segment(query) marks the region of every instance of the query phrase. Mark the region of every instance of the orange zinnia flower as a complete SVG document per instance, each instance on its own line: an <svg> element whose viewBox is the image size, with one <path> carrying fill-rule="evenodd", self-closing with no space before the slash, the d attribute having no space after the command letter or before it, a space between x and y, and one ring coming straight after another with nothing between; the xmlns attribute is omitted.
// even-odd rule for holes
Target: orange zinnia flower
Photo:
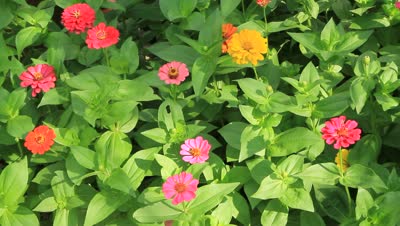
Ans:
<svg viewBox="0 0 400 226"><path fill-rule="evenodd" d="M229 23L227 23L222 25L222 33L224 41L222 45L222 53L226 53L228 49L228 43L232 35L237 31L237 27L236 27Z"/></svg>
<svg viewBox="0 0 400 226"><path fill-rule="evenodd" d="M29 132L25 139L25 141L24 146L34 154L43 154L49 150L54 143L53 139L54 140L56 136L55 132L52 129L45 125L41 125L41 126L36 127L33 131Z"/></svg>

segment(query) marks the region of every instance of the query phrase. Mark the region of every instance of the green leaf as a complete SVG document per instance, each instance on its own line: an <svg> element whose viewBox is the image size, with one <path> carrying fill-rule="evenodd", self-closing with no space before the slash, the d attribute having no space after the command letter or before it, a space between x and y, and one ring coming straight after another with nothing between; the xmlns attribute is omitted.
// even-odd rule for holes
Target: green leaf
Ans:
<svg viewBox="0 0 400 226"><path fill-rule="evenodd" d="M120 80L119 76L115 73L108 67L99 65L99 66L92 67L81 71L78 75L65 81L70 87L81 90L97 90L103 88L107 86L111 86L111 84L116 84Z"/></svg>
<svg viewBox="0 0 400 226"><path fill-rule="evenodd" d="M298 174L297 176L306 181L310 182L314 184L320 184L335 185L338 181L340 174L337 166L333 163L319 163L321 164L316 164L312 165L304 170L304 171Z"/></svg>
<svg viewBox="0 0 400 226"><path fill-rule="evenodd" d="M211 53L218 56L220 55L221 50L220 46L215 44L219 43L222 38L222 33L221 26L222 28L223 19L221 15L220 10L217 8L208 16L204 25L203 27L202 25L199 35L199 39L198 37L199 42L206 46L212 50Z"/></svg>
<svg viewBox="0 0 400 226"><path fill-rule="evenodd" d="M0 13L0 29L2 29L8 25L10 23L11 23L14 18L14 13L16 9L17 11L17 4L14 3L14 2L7 0L0 0L0 4L2 7L2 13Z"/></svg>
<svg viewBox="0 0 400 226"><path fill-rule="evenodd" d="M20 30L17 34L15 38L17 52L18 56L21 56L21 54L24 49L25 48L31 45L36 41L39 39L42 30L41 28L30 26L32 27L27 27Z"/></svg>
<svg viewBox="0 0 400 226"><path fill-rule="evenodd" d="M289 208L278 200L279 199L276 199L269 201L267 205L263 211L261 217L261 224L264 226L277 226L286 225L288 221L288 218Z"/></svg>
<svg viewBox="0 0 400 226"><path fill-rule="evenodd" d="M352 101L355 106L357 113L361 112L368 98L375 86L375 81L371 78L365 78L359 77L352 81L350 88L350 96Z"/></svg>
<svg viewBox="0 0 400 226"><path fill-rule="evenodd" d="M43 199L33 210L33 211L42 212L52 212L56 210L58 206L57 202L56 201L53 196Z"/></svg>
<svg viewBox="0 0 400 226"><path fill-rule="evenodd" d="M213 57L206 56L202 56L195 60L193 67L192 68L192 78L193 88L196 95L196 96L200 96L203 92L207 84L209 79L214 72L217 64L217 59Z"/></svg>
<svg viewBox="0 0 400 226"><path fill-rule="evenodd" d="M138 101L136 102L143 101L147 101L158 100L159 98L158 96L154 94L154 90L148 85L141 81L136 79L132 80L122 80L118 82L118 88L114 94L115 95L113 99L117 100L121 100ZM132 87L136 87L133 90Z"/></svg>
<svg viewBox="0 0 400 226"><path fill-rule="evenodd" d="M309 192L307 191L303 188L288 188L284 194L279 198L282 203L290 207L295 209L299 209L307 211L314 212L314 207L312 199Z"/></svg>
<svg viewBox="0 0 400 226"><path fill-rule="evenodd" d="M94 196L90 202L87 210L85 219L84 226L90 226L99 223L111 214L118 208L129 200L125 194L119 193L111 191L101 191Z"/></svg>
<svg viewBox="0 0 400 226"><path fill-rule="evenodd" d="M358 164L354 164L349 167L346 171L344 175L344 177L341 181L342 184L353 188L357 188L360 187L365 189L370 188L374 189L376 191L380 191L387 188L385 184L381 179L372 169L362 165Z"/></svg>
<svg viewBox="0 0 400 226"><path fill-rule="evenodd" d="M220 129L218 131L228 144L234 148L240 150L241 146L240 140L241 138L241 134L248 124L241 122L230 122L230 123L226 125Z"/></svg>
<svg viewBox="0 0 400 226"><path fill-rule="evenodd" d="M114 168L110 175L105 182L105 184L109 185L110 187L123 192L127 194L130 194L131 192L131 185L129 182L129 178L125 172L120 168Z"/></svg>
<svg viewBox="0 0 400 226"><path fill-rule="evenodd" d="M317 3L313 0L305 0L301 2L303 4L305 12L306 13L315 19L317 19L319 12L319 7L318 3Z"/></svg>
<svg viewBox="0 0 400 226"><path fill-rule="evenodd" d="M87 148L86 148L79 146L71 146L70 148L71 152L80 165L88 169L90 169L94 170L95 168L95 152Z"/></svg>
<svg viewBox="0 0 400 226"><path fill-rule="evenodd" d="M58 87L51 89L47 92L45 92L38 106L39 107L47 105L58 105L67 103L70 101L69 98L69 91L67 88L61 87Z"/></svg>
<svg viewBox="0 0 400 226"><path fill-rule="evenodd" d="M267 91L267 84L265 84L261 81L250 78L243 78L245 79L241 79L237 80L238 83L240 87L247 97L259 104L264 104L268 103L268 99L267 99L269 95Z"/></svg>
<svg viewBox="0 0 400 226"><path fill-rule="evenodd" d="M12 136L18 138L22 138L26 134L35 128L31 117L24 115L19 115L15 117L10 119L7 124L7 132Z"/></svg>
<svg viewBox="0 0 400 226"><path fill-rule="evenodd" d="M258 190L251 196L254 198L266 200L267 199L281 198L286 192L288 188L288 186L282 179L278 177L276 173L274 173L263 179Z"/></svg>
<svg viewBox="0 0 400 226"><path fill-rule="evenodd" d="M221 6L220 4L221 10L221 12L222 16L226 17L234 11L240 3L242 1L238 0L221 0Z"/></svg>
<svg viewBox="0 0 400 226"><path fill-rule="evenodd" d="M277 171L284 175L288 175L292 176L295 175L303 170L304 158L304 157L297 155L290 155L281 162L279 164L277 168Z"/></svg>
<svg viewBox="0 0 400 226"><path fill-rule="evenodd" d="M1 225L6 226L27 226L25 225L34 226L38 226L40 225L38 219L34 213L29 209L25 207L21 206L17 206L19 207L13 212L6 211L1 217L0 222Z"/></svg>
<svg viewBox="0 0 400 226"><path fill-rule="evenodd" d="M158 202L144 207L137 210L133 213L133 218L138 221L144 223L151 223L162 222L168 220L174 220L178 218L182 213L183 215L183 211L172 205L165 201L161 201L163 202Z"/></svg>
<svg viewBox="0 0 400 226"><path fill-rule="evenodd" d="M79 164L77 160L75 158L72 153L69 153L66 159L65 160L65 166L67 174L70 179L74 184L79 185L81 184L82 180L82 179L86 174L88 171L86 168Z"/></svg>
<svg viewBox="0 0 400 226"><path fill-rule="evenodd" d="M107 131L98 139L95 145L96 152L98 164L99 168L113 169L118 167L128 158L130 153L132 149L132 146L128 137L128 136L121 132L117 131Z"/></svg>
<svg viewBox="0 0 400 226"><path fill-rule="evenodd" d="M321 118L329 118L334 117L341 114L349 107L350 97L349 92L341 92L343 93L338 93L318 101L315 105L315 107L313 113L312 113L314 117Z"/></svg>
<svg viewBox="0 0 400 226"><path fill-rule="evenodd" d="M246 161L247 166L250 171L251 175L252 178L259 184L261 183L264 178L268 176L275 171L272 170L272 163L269 161L260 157L261 158L257 158Z"/></svg>
<svg viewBox="0 0 400 226"><path fill-rule="evenodd" d="M80 217L78 213L79 213L77 209L70 209L72 210L66 209L57 209L55 215L53 224L59 226L75 226L82 222L77 221Z"/></svg>
<svg viewBox="0 0 400 226"><path fill-rule="evenodd" d="M198 54L197 51L190 47L183 45L171 45L168 43L163 42L159 42L147 48L149 51L155 55L163 60L168 62L173 61L177 61L185 63L187 66L191 66L199 56L199 52ZM185 53L186 54L181 54L181 53Z"/></svg>
<svg viewBox="0 0 400 226"><path fill-rule="evenodd" d="M369 214L369 218L377 225L397 225L399 222L400 209L398 208L398 204L400 200L400 192L396 191L397 192L388 192L381 196L376 199L374 204L375 210L373 211Z"/></svg>
<svg viewBox="0 0 400 226"><path fill-rule="evenodd" d="M325 226L325 223L321 216L319 214L310 212L302 211L300 214L300 226Z"/></svg>
<svg viewBox="0 0 400 226"><path fill-rule="evenodd" d="M10 116L13 117L18 115L19 114L19 110L25 105L26 94L26 90L24 89L17 89L10 93L9 97L8 95L7 103L8 111Z"/></svg>
<svg viewBox="0 0 400 226"><path fill-rule="evenodd" d="M157 154L155 155L155 159L157 162L161 167L161 174L163 179L165 179L175 174L176 170L178 169L178 165L175 162L175 161L166 156Z"/></svg>
<svg viewBox="0 0 400 226"><path fill-rule="evenodd" d="M382 141L380 136L373 134L368 134L364 136L362 136L361 140L357 141L356 143L349 153L348 160L349 164L351 165L356 164L367 165L371 163L376 163L381 150L381 145Z"/></svg>
<svg viewBox="0 0 400 226"><path fill-rule="evenodd" d="M315 196L318 203L321 208L321 211L338 222L345 222L349 220L348 213L350 208L347 204L347 198L344 189L335 186L327 185L314 185Z"/></svg>
<svg viewBox="0 0 400 226"><path fill-rule="evenodd" d="M267 140L266 142L265 135L266 135L265 130L257 126L249 125L243 131L241 135L240 141L241 145L240 147L239 162L240 162L252 156L258 152L264 151L267 145Z"/></svg>
<svg viewBox="0 0 400 226"><path fill-rule="evenodd" d="M20 161L12 163L3 169L0 176L0 191L2 195L2 202L7 206L13 206L19 203L20 199L25 192L28 186L28 166L26 157Z"/></svg>
<svg viewBox="0 0 400 226"><path fill-rule="evenodd" d="M172 21L179 18L185 18L191 14L191 13L195 8L197 4L197 0L190 1L182 0L160 0L159 2L160 8L163 14L168 20Z"/></svg>
<svg viewBox="0 0 400 226"><path fill-rule="evenodd" d="M373 197L371 195L368 191L362 188L359 188L357 193L356 202L355 212L356 214L356 219L360 219L362 217L366 218L368 215L368 213L369 209L373 207L374 203Z"/></svg>
<svg viewBox="0 0 400 226"><path fill-rule="evenodd" d="M198 189L196 193L196 198L188 204L187 208L190 212L200 216L204 214L211 209L217 205L224 197L232 192L240 183L225 183L223 184L211 184L203 186Z"/></svg>
<svg viewBox="0 0 400 226"><path fill-rule="evenodd" d="M288 32L289 36L291 36L294 40L298 42L302 45L309 49L312 53L319 53L324 49L322 43L321 43L319 35L314 33L294 33Z"/></svg>

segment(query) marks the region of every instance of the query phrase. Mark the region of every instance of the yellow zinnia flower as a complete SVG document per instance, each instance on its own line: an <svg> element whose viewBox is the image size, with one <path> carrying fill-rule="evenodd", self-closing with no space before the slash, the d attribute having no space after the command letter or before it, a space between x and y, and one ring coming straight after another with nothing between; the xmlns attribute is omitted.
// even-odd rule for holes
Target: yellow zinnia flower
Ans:
<svg viewBox="0 0 400 226"><path fill-rule="evenodd" d="M345 172L349 166L348 159L349 150L345 149L341 149L342 156L343 172ZM335 158L335 162L337 165L340 170L340 161L339 152L338 152Z"/></svg>
<svg viewBox="0 0 400 226"><path fill-rule="evenodd" d="M232 35L228 44L228 54L232 57L234 62L238 64L245 64L252 63L254 67L259 62L257 61L265 59L264 58L263 54L266 54L268 51L268 41L265 37L264 39L259 32L255 30L250 30L244 29L239 32Z"/></svg>

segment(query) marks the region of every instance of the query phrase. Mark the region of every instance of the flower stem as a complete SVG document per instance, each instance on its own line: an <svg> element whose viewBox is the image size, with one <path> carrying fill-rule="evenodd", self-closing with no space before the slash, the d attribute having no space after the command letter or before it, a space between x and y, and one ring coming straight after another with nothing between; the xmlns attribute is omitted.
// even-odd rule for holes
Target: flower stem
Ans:
<svg viewBox="0 0 400 226"><path fill-rule="evenodd" d="M253 68L254 73L257 80L260 80L258 73L255 67L253 65L252 69Z"/></svg>
<svg viewBox="0 0 400 226"><path fill-rule="evenodd" d="M177 86L175 84L171 84L170 87L170 91L171 97L172 97L175 102L177 98L176 90Z"/></svg>
<svg viewBox="0 0 400 226"><path fill-rule="evenodd" d="M267 36L268 34L268 27L267 22L266 11L266 7L263 7L264 20L265 24L265 30Z"/></svg>
<svg viewBox="0 0 400 226"><path fill-rule="evenodd" d="M351 217L352 212L351 203L351 198L348 186L344 185L347 197L348 204L349 208L349 214ZM344 177L343 166L343 165L342 148L339 149L340 166L340 173L342 178Z"/></svg>
<svg viewBox="0 0 400 226"><path fill-rule="evenodd" d="M15 138L18 148L20 155L21 159L23 156L23 151L21 145L19 141L19 138Z"/></svg>
<svg viewBox="0 0 400 226"><path fill-rule="evenodd" d="M104 57L106 58L106 62L108 67L111 67L110 61L108 53L108 48L103 48Z"/></svg>

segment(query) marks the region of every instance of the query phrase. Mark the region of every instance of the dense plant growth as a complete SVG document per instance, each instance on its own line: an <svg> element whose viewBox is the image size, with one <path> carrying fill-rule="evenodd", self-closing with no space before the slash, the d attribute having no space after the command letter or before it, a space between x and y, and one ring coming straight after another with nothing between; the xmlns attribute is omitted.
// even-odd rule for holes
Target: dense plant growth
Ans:
<svg viewBox="0 0 400 226"><path fill-rule="evenodd" d="M400 225L400 179L398 175L400 156L400 119L398 66L400 62L400 3L392 0L195 0L0 0L0 145L1 149L0 200L0 225L54 225L58 226L91 225L319 225Z"/></svg>

